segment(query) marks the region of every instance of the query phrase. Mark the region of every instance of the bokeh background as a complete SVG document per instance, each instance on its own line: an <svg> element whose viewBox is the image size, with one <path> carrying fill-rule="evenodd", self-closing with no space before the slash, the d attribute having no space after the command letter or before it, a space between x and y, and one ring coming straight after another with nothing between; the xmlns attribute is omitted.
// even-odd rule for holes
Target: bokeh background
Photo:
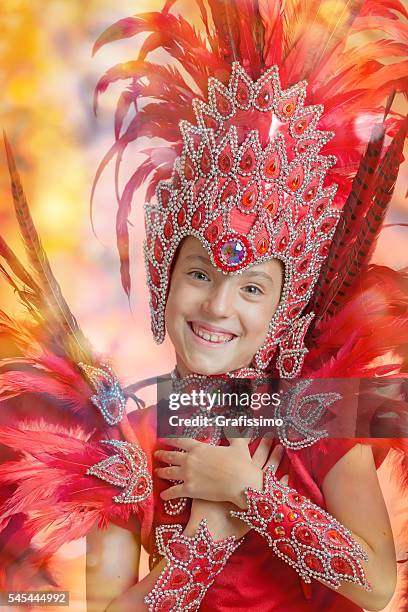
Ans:
<svg viewBox="0 0 408 612"><path fill-rule="evenodd" d="M139 194L133 207L131 235L133 288L130 305L121 288L114 230L116 205L113 187L113 168L107 168L96 191L94 209L94 234L90 221L90 192L97 165L113 140L113 112L119 89L114 86L101 98L98 116L94 115L92 107L93 88L103 72L116 63L135 58L138 40L133 39L108 45L91 58L92 43L104 29L116 20L134 13L162 8L163 0L2 0L0 10L0 127L5 130L12 144L37 228L68 303L95 347L103 354L108 354L125 384L167 371L173 367L173 353L168 342L158 348L151 339L148 302L142 257L143 221L142 213L143 193ZM65 588L71 591L71 610L85 610L84 541L66 545L54 561ZM408 266L408 228L391 227L383 229L372 261L398 268ZM0 230L16 252L22 254L11 202L5 159L2 149L0 155ZM408 223L408 204L404 197L408 175L407 162L402 167L386 223ZM0 281L0 306L13 315L23 313L10 290ZM128 154L123 168L122 185L138 158ZM388 503L401 513L401 501L389 495ZM153 389L143 395L147 402L154 401ZM400 111L404 113L404 101L401 96L397 101Z"/></svg>

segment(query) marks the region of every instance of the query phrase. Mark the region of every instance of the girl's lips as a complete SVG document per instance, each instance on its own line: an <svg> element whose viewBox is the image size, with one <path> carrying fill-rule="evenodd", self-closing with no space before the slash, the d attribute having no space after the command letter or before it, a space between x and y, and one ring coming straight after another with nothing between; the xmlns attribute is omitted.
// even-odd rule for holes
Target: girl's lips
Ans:
<svg viewBox="0 0 408 612"><path fill-rule="evenodd" d="M196 342L209 348L218 348L229 344L235 340L236 336L234 336L231 340L225 341L216 342L209 340L207 340L197 335L194 331L191 322L187 322L187 327L188 327L193 338Z"/></svg>

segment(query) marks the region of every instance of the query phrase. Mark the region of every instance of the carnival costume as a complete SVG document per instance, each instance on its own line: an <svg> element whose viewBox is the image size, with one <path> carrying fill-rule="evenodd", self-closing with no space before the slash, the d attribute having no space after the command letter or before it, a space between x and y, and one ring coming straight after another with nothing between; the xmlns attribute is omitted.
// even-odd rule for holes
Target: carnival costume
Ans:
<svg viewBox="0 0 408 612"><path fill-rule="evenodd" d="M195 236L207 251L213 265L226 274L239 274L249 266L275 258L283 262L285 274L281 298L265 339L249 366L226 374L230 379L259 377L358 377L395 375L404 372L404 347L408 340L408 281L406 273L368 264L392 194L402 155L408 121L391 110L393 95L406 87L403 58L408 47L392 38L396 16L407 17L401 3L362 1L342 4L333 26L326 2L207 1L196 0L207 36L203 36L181 16L172 14L174 0L168 0L162 12L139 15L116 23L97 39L95 51L108 42L148 32L137 60L110 69L97 85L97 95L118 79L133 79L118 103L115 127L116 140L100 166L97 177L116 155L117 175L126 146L142 136L161 138L164 144L148 151L146 160L135 171L118 199L117 230L123 288L130 293L128 220L134 191L148 180L145 211L146 241L144 247L154 338L159 344L165 338L164 316L173 260L184 237ZM286 444L286 459L293 486L282 486L271 470L266 473L263 491L246 490L247 510L234 513L253 529L240 542L231 537L215 543L204 521L191 539L181 533L189 515L186 500L166 508L158 497L163 484L150 479L155 419L142 409L129 420L125 412L126 396L111 369L96 359L61 295L32 224L9 151L16 213L37 277L30 276L3 241L0 253L11 270L3 272L28 308L42 337L2 315L2 334L12 340L17 353L2 362L0 399L15 412L0 429L0 440L10 451L0 470L0 483L8 489L1 507L2 539L9 543L19 536L31 564L43 567L49 557L63 542L85 535L97 521L124 521L135 511L142 527L142 540L154 562L165 556L167 564L145 602L151 611L208 609L303 610L295 571L300 575L306 596L313 597L304 584L316 578L336 589L345 580L370 589L361 563L367 556L348 530L325 510L321 487L324 475L358 439L343 444L312 439L297 447ZM314 609L360 609L316 583L313 595ZM41 551L29 548L34 535L58 517L64 523ZM392 447L406 464L403 439L373 443L377 466ZM357 49L351 36L377 26L387 37ZM145 56L161 47L184 68L150 63ZM83 495L76 479L73 492L70 488L73 465L65 460L79 454L77 475L91 494ZM27 420L19 400L36 396L35 414ZM46 492L37 490L47 474L54 474L54 484ZM393 402L394 414L404 419L404 403ZM389 365L377 365L374 360L392 352ZM388 55L399 58L393 65L378 61ZM325 457L317 467L315 452ZM7 564L2 583L8 585ZM137 112L125 122L132 107Z"/></svg>

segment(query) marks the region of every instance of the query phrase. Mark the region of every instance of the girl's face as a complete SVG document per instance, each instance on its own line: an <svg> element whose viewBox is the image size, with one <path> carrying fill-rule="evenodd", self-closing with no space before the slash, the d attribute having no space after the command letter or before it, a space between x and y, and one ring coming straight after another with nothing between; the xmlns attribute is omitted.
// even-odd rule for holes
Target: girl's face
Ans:
<svg viewBox="0 0 408 612"><path fill-rule="evenodd" d="M172 274L165 315L166 328L175 349L178 371L182 377L192 373L211 375L219 374L249 366L254 355L265 339L270 321L278 306L283 282L283 264L275 259L255 265L236 275L225 275L211 263L207 251L196 237L187 237L182 243Z"/></svg>

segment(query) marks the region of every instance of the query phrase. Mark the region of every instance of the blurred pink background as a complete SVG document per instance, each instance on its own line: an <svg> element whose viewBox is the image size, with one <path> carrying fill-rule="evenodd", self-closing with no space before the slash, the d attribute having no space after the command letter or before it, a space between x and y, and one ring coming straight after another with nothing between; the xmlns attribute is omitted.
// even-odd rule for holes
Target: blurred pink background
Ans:
<svg viewBox="0 0 408 612"><path fill-rule="evenodd" d="M94 86L102 73L117 62L135 58L137 46L134 39L109 45L92 58L91 51L94 40L110 23L134 13L163 8L163 0L68 0L3 0L0 12L1 37L0 42L1 127L6 131L14 150L34 219L62 291L85 332L98 350L109 356L124 384L169 371L175 363L169 341L157 348L152 339L142 252L143 230L143 192L139 194L133 208L131 234L133 291L131 297L131 311L121 286L114 228L116 204L113 188L113 169L109 168L104 174L96 192L94 211L94 223L97 237L92 233L89 211L90 190L98 163L113 141L113 113L118 92L122 85L114 86L101 98L98 117L93 116L92 99ZM84 541L64 546L55 561L65 589L71 590L71 610L85 610ZM408 228L391 227L383 230L372 261L398 268L407 266ZM4 155L0 153L0 231L17 252L22 254L14 218ZM402 167L386 223L408 223L408 205L404 197L408 174L407 162ZM386 483L388 476L384 465L380 472L389 507L406 514L405 502L392 496L392 489ZM13 315L23 312L12 294L2 282L0 286L2 308ZM139 159L128 151L122 173L122 185ZM142 395L149 404L156 398L152 387ZM398 109L404 113L402 97L397 99Z"/></svg>

